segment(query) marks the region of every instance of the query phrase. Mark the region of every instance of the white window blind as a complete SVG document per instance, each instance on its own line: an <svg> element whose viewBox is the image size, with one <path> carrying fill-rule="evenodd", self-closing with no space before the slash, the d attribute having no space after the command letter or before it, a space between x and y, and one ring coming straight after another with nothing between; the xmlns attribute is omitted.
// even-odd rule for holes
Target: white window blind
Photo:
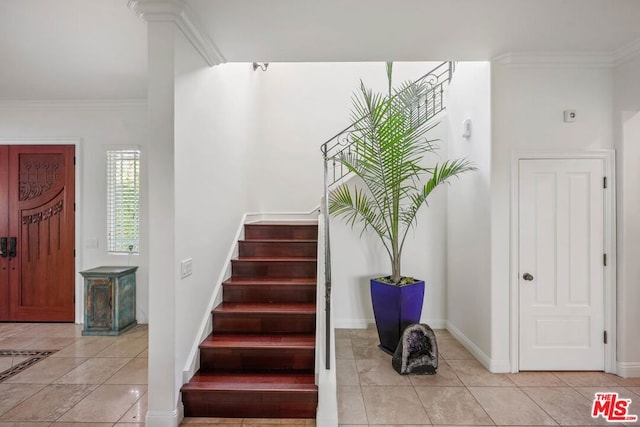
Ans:
<svg viewBox="0 0 640 427"><path fill-rule="evenodd" d="M123 150L107 150L107 199L108 253L118 253L137 254L139 250L140 218L140 151L136 149L127 149Z"/></svg>

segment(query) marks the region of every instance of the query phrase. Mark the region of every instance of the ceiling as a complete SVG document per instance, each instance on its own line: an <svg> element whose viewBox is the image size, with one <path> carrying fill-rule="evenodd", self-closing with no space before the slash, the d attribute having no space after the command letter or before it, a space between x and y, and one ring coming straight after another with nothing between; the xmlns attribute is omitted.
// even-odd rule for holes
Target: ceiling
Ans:
<svg viewBox="0 0 640 427"><path fill-rule="evenodd" d="M228 61L278 61L485 60L507 52L612 52L640 39L640 0L198 0L185 0L202 28ZM145 98L146 92L146 24L128 9L126 0L0 0L0 100Z"/></svg>

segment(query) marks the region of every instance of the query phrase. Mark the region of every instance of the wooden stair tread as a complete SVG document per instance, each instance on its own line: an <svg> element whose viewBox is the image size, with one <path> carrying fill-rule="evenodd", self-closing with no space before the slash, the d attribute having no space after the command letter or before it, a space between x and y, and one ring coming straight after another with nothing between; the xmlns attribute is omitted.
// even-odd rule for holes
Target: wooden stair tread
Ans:
<svg viewBox="0 0 640 427"><path fill-rule="evenodd" d="M267 349L275 348L280 349L288 348L289 349L311 349L315 348L315 335L275 335L271 334L265 335L223 334L213 334L206 338L200 345L200 349L219 348L244 348Z"/></svg>
<svg viewBox="0 0 640 427"><path fill-rule="evenodd" d="M307 286L316 286L317 282L317 278L301 277L286 277L282 278L262 277L231 277L223 282L223 284L230 285L244 286L245 285L284 285Z"/></svg>
<svg viewBox="0 0 640 427"><path fill-rule="evenodd" d="M311 314L315 313L316 309L316 303L235 303L223 302L214 309L214 313L288 313Z"/></svg>
<svg viewBox="0 0 640 427"><path fill-rule="evenodd" d="M268 239L264 238L251 238L247 239L239 240L239 242L262 243L272 243L276 244L289 243L317 243L317 239L291 239L285 238L281 239L271 238Z"/></svg>
<svg viewBox="0 0 640 427"><path fill-rule="evenodd" d="M266 374L260 373L233 373L205 374L197 373L190 381L182 387L182 391L250 391L257 392L264 391L275 392L279 391L284 392L300 391L317 392L317 388L314 374L295 374L273 373Z"/></svg>
<svg viewBox="0 0 640 427"><path fill-rule="evenodd" d="M287 257L239 257L231 260L237 262L237 261L246 262L317 262L317 257L293 257L289 256Z"/></svg>

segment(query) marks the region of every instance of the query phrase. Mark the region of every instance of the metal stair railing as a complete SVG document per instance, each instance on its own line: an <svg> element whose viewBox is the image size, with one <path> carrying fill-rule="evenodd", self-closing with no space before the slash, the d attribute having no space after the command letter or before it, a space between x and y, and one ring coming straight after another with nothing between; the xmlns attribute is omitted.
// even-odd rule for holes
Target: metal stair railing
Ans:
<svg viewBox="0 0 640 427"><path fill-rule="evenodd" d="M352 137L357 121L322 144L321 149L324 160L324 190L322 207L324 224L324 251L325 313L326 361L325 366L327 370L331 369L330 325L331 309L331 288L332 284L331 269L330 231L328 205L330 188L340 182L351 173L338 160L342 154L352 155L356 154L352 149L354 142ZM426 94L416 105L417 118L425 123L433 118L445 109L444 100L444 92L445 84L449 83L455 70L455 62L448 61L442 63L414 82L417 83L425 83L428 87Z"/></svg>

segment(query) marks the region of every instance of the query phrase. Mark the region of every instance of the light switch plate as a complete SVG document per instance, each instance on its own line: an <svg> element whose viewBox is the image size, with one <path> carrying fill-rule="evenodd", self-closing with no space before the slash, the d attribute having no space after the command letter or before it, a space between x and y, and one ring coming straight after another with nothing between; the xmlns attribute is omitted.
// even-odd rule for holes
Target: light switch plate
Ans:
<svg viewBox="0 0 640 427"><path fill-rule="evenodd" d="M192 258L189 258L182 261L180 267L180 275L182 279L186 278L192 274Z"/></svg>

